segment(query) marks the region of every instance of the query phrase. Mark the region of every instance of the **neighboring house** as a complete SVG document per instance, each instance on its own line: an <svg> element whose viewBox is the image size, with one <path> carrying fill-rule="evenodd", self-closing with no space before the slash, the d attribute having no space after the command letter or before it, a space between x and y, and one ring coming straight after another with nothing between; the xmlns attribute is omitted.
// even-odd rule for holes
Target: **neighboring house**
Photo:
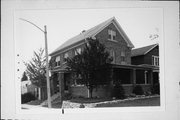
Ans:
<svg viewBox="0 0 180 120"><path fill-rule="evenodd" d="M30 93L34 95L34 96L40 100L42 99L41 91L40 88L33 84L32 83L30 80L25 80L27 81L21 81L21 94Z"/></svg>
<svg viewBox="0 0 180 120"><path fill-rule="evenodd" d="M153 84L159 83L159 45L157 44L152 44L154 45L150 45L139 48L133 49L132 52L131 62L133 65L146 66L152 66L154 67L153 72Z"/></svg>
<svg viewBox="0 0 180 120"><path fill-rule="evenodd" d="M67 92L71 93L73 97L74 96L79 96L88 97L88 90L86 86L82 85L72 78L71 77L71 73L68 72L66 68L66 62L63 60L66 58L75 56L79 51L79 53L84 50L83 49L84 45L89 43L85 39L90 37L98 39L101 43L103 43L110 54L113 58L111 70L113 74L112 79L110 82L112 87L112 85L116 80L120 80L125 90L126 94L130 94L132 91L133 87L137 84L141 84L146 91L150 90L150 87L152 79L152 67L144 66L131 65L131 51L134 46L129 39L115 18L116 17L113 17L102 23L88 30L84 30L83 32L76 36L68 40L54 51L50 54L51 58L52 67L51 70L53 82L54 88L53 86L54 91L59 91L63 94ZM111 95L110 90L108 86L101 86L93 91L93 96L103 97L107 97ZM147 72L147 77L146 75L143 79L138 78L139 74L143 76L145 71ZM146 77L145 81L144 79Z"/></svg>
<svg viewBox="0 0 180 120"><path fill-rule="evenodd" d="M31 84L31 81L27 80L25 81L21 81L21 94L24 94L28 92L27 86Z"/></svg>

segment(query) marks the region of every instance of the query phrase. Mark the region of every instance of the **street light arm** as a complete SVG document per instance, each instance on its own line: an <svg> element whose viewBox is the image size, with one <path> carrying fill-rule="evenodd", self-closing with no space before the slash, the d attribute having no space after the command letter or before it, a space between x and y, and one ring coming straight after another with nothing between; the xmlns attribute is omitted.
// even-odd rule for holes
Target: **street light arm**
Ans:
<svg viewBox="0 0 180 120"><path fill-rule="evenodd" d="M22 18L19 18L20 20L25 21L31 24L40 30L45 33L46 32L39 27L33 23L29 21Z"/></svg>

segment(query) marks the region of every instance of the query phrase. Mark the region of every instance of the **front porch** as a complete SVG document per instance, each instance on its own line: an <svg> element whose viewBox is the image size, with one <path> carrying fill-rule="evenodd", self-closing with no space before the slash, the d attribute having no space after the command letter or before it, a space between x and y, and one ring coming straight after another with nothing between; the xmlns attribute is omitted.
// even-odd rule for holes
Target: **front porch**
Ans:
<svg viewBox="0 0 180 120"><path fill-rule="evenodd" d="M132 94L133 88L137 85L141 85L142 89L143 87L144 92L150 92L151 90L151 86L152 86L154 81L153 78L153 74L154 67L150 66L146 66L128 65L118 65L112 64L110 68L112 73L112 76L110 80L109 80L111 84L109 85L103 85L93 90L93 97L103 98L104 97L111 97L111 91L113 86L116 82L120 82L122 85L125 91L125 94L128 95ZM71 94L72 97L82 97L86 98L89 97L89 93L87 88L85 85L75 84L74 83L70 73L65 69L57 69L51 71L54 76L52 81L54 84L53 83L53 88L57 91L61 93L62 100L65 93L67 93Z"/></svg>

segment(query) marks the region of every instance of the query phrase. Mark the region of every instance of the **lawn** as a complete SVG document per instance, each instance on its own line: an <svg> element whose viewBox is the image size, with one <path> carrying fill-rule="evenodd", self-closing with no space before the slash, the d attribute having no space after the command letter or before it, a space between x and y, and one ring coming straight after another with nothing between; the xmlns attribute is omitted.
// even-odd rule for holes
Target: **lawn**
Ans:
<svg viewBox="0 0 180 120"><path fill-rule="evenodd" d="M160 106L160 97L154 97L152 98L148 98L142 99L132 100L124 101L117 103L109 104L111 103L107 104L99 104L95 107L130 107L145 106Z"/></svg>
<svg viewBox="0 0 180 120"><path fill-rule="evenodd" d="M107 101L111 101L113 99L109 98L77 98L69 100L72 102L79 103L94 103Z"/></svg>
<svg viewBox="0 0 180 120"><path fill-rule="evenodd" d="M81 103L85 104L89 104L90 105L91 103L96 105L93 107L130 107L147 106L160 106L160 97L158 96L153 96L155 97L147 98L140 98L133 100L129 99L131 100L114 100L110 99L94 98L78 98L69 100L70 103L73 103L80 104L76 106L79 106ZM56 100L52 102L52 108L60 108L62 107L62 103L60 103L59 99L56 99ZM32 101L27 104L31 105L36 105L41 104L39 103L43 101L41 101L35 100L37 101ZM68 104L68 106L74 106L69 104ZM47 105L46 105L42 107L47 107Z"/></svg>

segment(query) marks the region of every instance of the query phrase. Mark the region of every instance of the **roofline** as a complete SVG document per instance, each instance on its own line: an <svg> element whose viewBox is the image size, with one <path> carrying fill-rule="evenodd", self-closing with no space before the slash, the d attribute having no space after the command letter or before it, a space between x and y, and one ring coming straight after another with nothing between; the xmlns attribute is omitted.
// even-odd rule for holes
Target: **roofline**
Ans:
<svg viewBox="0 0 180 120"><path fill-rule="evenodd" d="M98 31L92 37L95 37L99 32L101 32L104 28L106 28L108 25L110 25L111 23L113 23L117 29L119 31L120 35L124 38L125 41L127 42L128 47L134 48L134 46L131 41L129 39L125 32L123 30L119 23L117 22L116 18L114 16L110 22L103 27ZM115 23L113 22L114 19ZM117 23L115 24L115 23ZM116 25L116 24L118 24Z"/></svg>
<svg viewBox="0 0 180 120"><path fill-rule="evenodd" d="M50 54L48 55L52 57L62 53L67 52L67 51L77 47L86 43L85 42L84 40L86 39L84 39L79 41L80 42L78 45L77 43L79 42L77 42L75 43L70 45L70 46L73 45L74 45L75 46L70 47L68 46L55 52L53 52ZM73 44L77 44L77 45L75 45ZM84 42L83 43L83 41L84 41ZM68 47L69 47L69 48L68 49ZM64 49L64 50L63 51L63 49Z"/></svg>
<svg viewBox="0 0 180 120"><path fill-rule="evenodd" d="M143 54L145 55L157 46L159 45L157 44L156 44L146 52Z"/></svg>
<svg viewBox="0 0 180 120"><path fill-rule="evenodd" d="M111 64L112 66L112 68L121 68L134 69L147 69L151 70L155 67L151 66L144 66L134 65L130 64L132 65L126 64L128 65L115 64Z"/></svg>
<svg viewBox="0 0 180 120"><path fill-rule="evenodd" d="M128 40L125 42L128 42L132 45L128 47L134 48L134 46L124 31L121 26L117 21L115 17L114 18L114 19L118 26L122 32L122 35L120 31L120 33L125 40Z"/></svg>
<svg viewBox="0 0 180 120"><path fill-rule="evenodd" d="M139 55L135 55L133 56L134 55L130 56L133 57L141 56L145 55L157 46L159 45L157 44L153 44L155 45L143 54ZM134 49L134 50L144 48L142 47L138 48ZM148 46L143 46L146 47ZM133 50L132 49L132 51L133 51Z"/></svg>
<svg viewBox="0 0 180 120"><path fill-rule="evenodd" d="M134 48L134 46L126 34L123 30L119 23L117 21L115 17L109 18L112 19L108 22L110 23L108 23L104 26L98 31L93 35L91 36L84 36L84 39L83 39L79 41L74 43L75 44L79 42L83 42L82 41L89 37L94 37L99 33L106 27L112 23L113 23L119 32L126 42L128 46L129 47ZM65 47L55 52L53 52L48 55L53 56L57 55L57 53L59 54L69 50L70 49L74 48L75 47L70 47L69 49L65 49L72 45L74 44L72 44L70 45ZM61 51L62 49L63 51L59 53L57 52ZM114 19L115 23L113 21ZM81 45L83 43L79 44Z"/></svg>

